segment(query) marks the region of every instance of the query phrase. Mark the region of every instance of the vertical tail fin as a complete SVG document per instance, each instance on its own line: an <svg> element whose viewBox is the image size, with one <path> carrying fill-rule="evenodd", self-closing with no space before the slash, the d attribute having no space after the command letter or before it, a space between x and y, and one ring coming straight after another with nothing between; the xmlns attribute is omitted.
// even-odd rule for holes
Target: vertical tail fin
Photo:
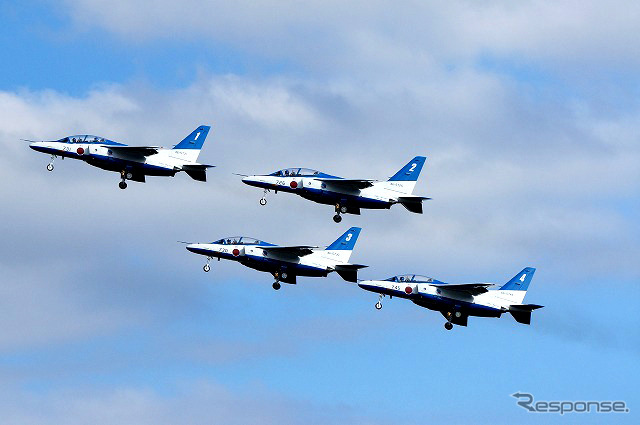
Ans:
<svg viewBox="0 0 640 425"><path fill-rule="evenodd" d="M394 186L400 188L404 193L408 194L412 193L418 178L426 160L426 157L422 156L416 156L388 180L388 182L394 182Z"/></svg>
<svg viewBox="0 0 640 425"><path fill-rule="evenodd" d="M362 228L356 227L352 227L325 249L325 251L331 251L331 257L342 262L348 262Z"/></svg>
<svg viewBox="0 0 640 425"><path fill-rule="evenodd" d="M531 267L526 267L519 273L510 280L504 285L499 290L522 291L526 291L531 281L536 269Z"/></svg>
<svg viewBox="0 0 640 425"><path fill-rule="evenodd" d="M172 149L182 151L181 157L183 157L188 161L196 162L196 161L210 129L210 126L202 125L197 128L188 136L179 143Z"/></svg>
<svg viewBox="0 0 640 425"><path fill-rule="evenodd" d="M536 269L531 267L526 267L500 288L498 290L500 298L504 299L514 304L521 304L525 298L526 292L534 274Z"/></svg>

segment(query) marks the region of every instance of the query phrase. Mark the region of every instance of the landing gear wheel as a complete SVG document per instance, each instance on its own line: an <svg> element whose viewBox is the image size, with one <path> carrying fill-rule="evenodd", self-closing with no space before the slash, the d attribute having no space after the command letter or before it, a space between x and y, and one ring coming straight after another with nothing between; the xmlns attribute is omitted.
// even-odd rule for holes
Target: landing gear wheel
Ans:
<svg viewBox="0 0 640 425"><path fill-rule="evenodd" d="M342 217L338 214L336 214L333 218L334 222L339 223L342 221Z"/></svg>
<svg viewBox="0 0 640 425"><path fill-rule="evenodd" d="M272 286L274 290L279 290L281 287L280 283L276 281L276 282L273 283Z"/></svg>
<svg viewBox="0 0 640 425"><path fill-rule="evenodd" d="M261 206L265 206L267 203L267 202L266 198L261 198L259 201L259 202Z"/></svg>
<svg viewBox="0 0 640 425"><path fill-rule="evenodd" d="M48 167L46 167L49 172L53 171L54 167L52 163L51 163L46 166Z"/></svg>
<svg viewBox="0 0 640 425"><path fill-rule="evenodd" d="M454 325L450 322L446 322L444 326L446 330L452 330L453 326Z"/></svg>
<svg viewBox="0 0 640 425"><path fill-rule="evenodd" d="M379 300L375 305L375 308L378 310L382 309L382 304Z"/></svg>
<svg viewBox="0 0 640 425"><path fill-rule="evenodd" d="M127 183L125 181L121 181L119 184L119 188L124 190L125 189L127 188Z"/></svg>
<svg viewBox="0 0 640 425"><path fill-rule="evenodd" d="M210 266L209 264L205 264L203 267L204 272L209 272L210 270Z"/></svg>

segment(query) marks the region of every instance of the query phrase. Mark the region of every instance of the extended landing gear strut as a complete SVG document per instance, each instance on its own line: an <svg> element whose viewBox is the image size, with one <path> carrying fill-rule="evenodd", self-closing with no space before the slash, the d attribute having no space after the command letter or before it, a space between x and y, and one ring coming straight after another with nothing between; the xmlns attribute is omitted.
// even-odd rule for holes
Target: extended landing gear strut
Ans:
<svg viewBox="0 0 640 425"><path fill-rule="evenodd" d="M273 273L275 280L275 281L272 285L272 286L274 290L278 290L281 288L280 279L286 279L288 276L287 272L279 272L277 271Z"/></svg>
<svg viewBox="0 0 640 425"><path fill-rule="evenodd" d="M133 176L131 172L127 172L123 170L122 172L121 170L121 181L119 184L120 189L124 189L123 190L127 188L127 184L125 180L127 179L131 179Z"/></svg>
<svg viewBox="0 0 640 425"><path fill-rule="evenodd" d="M53 171L54 167L54 161L56 157L56 155L51 155L51 160L50 162L46 167L49 172Z"/></svg>
<svg viewBox="0 0 640 425"><path fill-rule="evenodd" d="M377 303L375 304L375 308L378 310L382 309L383 305L382 304L382 300L384 296L383 294L380 294Z"/></svg>
<svg viewBox="0 0 640 425"><path fill-rule="evenodd" d="M335 207L335 211L336 213L333 218L334 222L339 223L342 221L342 216L341 218L340 213L346 213L347 211L347 207L345 206L340 206L340 204L336 204Z"/></svg>
<svg viewBox="0 0 640 425"><path fill-rule="evenodd" d="M211 267L210 266L211 257L207 257L207 262L203 267L204 272L209 272Z"/></svg>
<svg viewBox="0 0 640 425"><path fill-rule="evenodd" d="M446 313L446 317L447 321L444 326L446 330L450 330L453 328L453 324L451 321L454 317L459 318L462 316L462 313L459 311L452 312L450 311Z"/></svg>
<svg viewBox="0 0 640 425"><path fill-rule="evenodd" d="M269 191L269 189L264 189L263 197L259 200L259 202L261 206L265 206L267 203L266 195Z"/></svg>

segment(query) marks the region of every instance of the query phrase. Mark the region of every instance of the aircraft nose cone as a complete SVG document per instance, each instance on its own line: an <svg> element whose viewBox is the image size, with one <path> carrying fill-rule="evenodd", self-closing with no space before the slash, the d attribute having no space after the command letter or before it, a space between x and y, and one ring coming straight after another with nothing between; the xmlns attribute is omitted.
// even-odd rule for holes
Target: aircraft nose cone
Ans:
<svg viewBox="0 0 640 425"><path fill-rule="evenodd" d="M29 144L29 146L30 148L36 151L42 151L42 146L41 142L33 142Z"/></svg>
<svg viewBox="0 0 640 425"><path fill-rule="evenodd" d="M191 252L197 252L197 244L188 244L186 247L187 250Z"/></svg>

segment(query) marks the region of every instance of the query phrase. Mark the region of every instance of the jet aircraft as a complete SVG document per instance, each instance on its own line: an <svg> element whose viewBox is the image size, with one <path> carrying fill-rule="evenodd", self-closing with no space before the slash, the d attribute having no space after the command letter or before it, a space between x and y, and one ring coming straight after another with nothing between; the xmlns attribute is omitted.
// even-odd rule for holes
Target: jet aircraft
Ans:
<svg viewBox="0 0 640 425"><path fill-rule="evenodd" d="M281 288L280 282L296 284L296 276L325 277L331 272L335 271L345 280L351 282L357 282L357 270L368 266L348 263L361 230L359 227L352 227L326 248L302 245L290 246L279 246L249 237L229 237L220 239L210 243L193 243L186 246L187 250L207 257L207 262L202 269L207 273L210 269L210 262L212 258L225 259L237 261L247 267L273 274L275 281L272 286L276 290Z"/></svg>
<svg viewBox="0 0 640 425"><path fill-rule="evenodd" d="M411 274L394 276L384 280L369 280L361 281L357 284L363 289L380 294L378 301L375 306L378 310L382 308L382 298L386 295L408 299L419 306L440 312L446 319L445 328L450 331L454 325L467 326L468 316L489 317L499 317L504 313L510 313L518 323L530 324L532 311L543 306L532 304L523 304L524 297L536 269L531 267L527 267L498 289L487 289L496 284L488 283L476 283L454 284L445 283L432 278Z"/></svg>
<svg viewBox="0 0 640 425"><path fill-rule="evenodd" d="M415 213L422 213L422 201L430 198L412 195L413 190L426 158L422 156L416 156L387 181L378 181L366 179L347 179L323 173L319 171L305 168L290 168L277 171L267 175L258 175L246 176L241 180L246 184L264 189L264 194L260 201L260 205L267 205L266 195L270 190L287 192L292 193L321 204L334 205L336 214L333 218L337 224L342 220L341 213L355 214L359 215L362 208L373 209L388 209L393 205L398 203L402 205L408 210Z"/></svg>
<svg viewBox="0 0 640 425"><path fill-rule="evenodd" d="M154 146L130 146L100 137L89 135L79 135L66 137L53 141L30 141L30 147L37 151L51 155L51 160L47 167L47 171L53 171L54 167L53 163L56 157L79 159L89 164L105 170L119 172L121 177L120 188L125 190L127 186L126 179L145 183L145 176L174 176L178 171L183 171L195 180L206 181L206 169L214 166L197 163L197 159L211 126L201 125L183 140L171 149Z"/></svg>

